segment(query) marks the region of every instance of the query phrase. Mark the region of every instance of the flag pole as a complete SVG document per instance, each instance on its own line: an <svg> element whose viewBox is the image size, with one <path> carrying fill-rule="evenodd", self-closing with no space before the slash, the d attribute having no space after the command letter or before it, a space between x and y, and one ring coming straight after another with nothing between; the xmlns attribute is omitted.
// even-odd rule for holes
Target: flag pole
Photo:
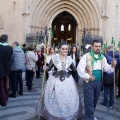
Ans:
<svg viewBox="0 0 120 120"><path fill-rule="evenodd" d="M42 89L39 101L39 109L38 120L42 119L40 117L40 115L41 109L43 96L43 92L45 84L46 76L46 71L44 69L44 74L42 84ZM45 44L45 48L44 55L45 53L44 65L46 65L46 61L48 52L48 45L49 41L48 43L49 39L48 38L48 42L45 35L44 43Z"/></svg>
<svg viewBox="0 0 120 120"><path fill-rule="evenodd" d="M114 120L116 120L116 87L115 74L115 67L114 69ZM113 60L115 57L114 52L115 42L113 36L113 28L112 31L112 38L113 50Z"/></svg>

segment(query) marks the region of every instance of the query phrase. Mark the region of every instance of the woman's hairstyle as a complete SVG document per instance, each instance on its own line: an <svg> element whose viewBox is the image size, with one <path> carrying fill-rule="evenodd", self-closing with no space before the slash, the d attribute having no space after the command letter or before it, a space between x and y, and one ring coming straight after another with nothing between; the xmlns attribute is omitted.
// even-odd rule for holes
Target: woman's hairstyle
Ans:
<svg viewBox="0 0 120 120"><path fill-rule="evenodd" d="M59 46L60 49L63 45L67 45L68 44L64 41L62 41Z"/></svg>
<svg viewBox="0 0 120 120"><path fill-rule="evenodd" d="M52 47L54 50L54 54L55 52L55 48L52 46L49 48L48 55L50 55Z"/></svg>
<svg viewBox="0 0 120 120"><path fill-rule="evenodd" d="M29 51L31 51L35 50L35 47L32 45L31 44L28 48Z"/></svg>
<svg viewBox="0 0 120 120"><path fill-rule="evenodd" d="M73 47L75 47L76 49L75 55L77 53L77 49L76 45L74 43L71 48L71 52L69 53L73 54Z"/></svg>

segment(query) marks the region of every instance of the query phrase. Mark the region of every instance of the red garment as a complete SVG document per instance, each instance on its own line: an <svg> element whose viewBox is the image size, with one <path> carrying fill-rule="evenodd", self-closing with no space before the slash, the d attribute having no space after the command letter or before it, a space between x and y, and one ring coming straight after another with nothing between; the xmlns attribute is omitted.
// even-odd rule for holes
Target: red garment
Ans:
<svg viewBox="0 0 120 120"><path fill-rule="evenodd" d="M3 77L5 78L0 78L0 104L1 106L5 106L7 103L8 98L8 94L7 81L7 77Z"/></svg>
<svg viewBox="0 0 120 120"><path fill-rule="evenodd" d="M38 54L38 61L36 63L39 68L42 64L41 55Z"/></svg>
<svg viewBox="0 0 120 120"><path fill-rule="evenodd" d="M44 54L43 56L44 51L42 49L38 54L38 61L36 63L38 67L45 65L44 64Z"/></svg>

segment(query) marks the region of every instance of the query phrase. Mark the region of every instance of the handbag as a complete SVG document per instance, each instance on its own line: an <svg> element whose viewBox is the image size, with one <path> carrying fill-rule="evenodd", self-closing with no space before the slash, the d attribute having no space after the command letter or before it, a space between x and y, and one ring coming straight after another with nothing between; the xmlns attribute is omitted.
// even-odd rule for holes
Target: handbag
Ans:
<svg viewBox="0 0 120 120"><path fill-rule="evenodd" d="M112 76L103 76L103 84L106 86L110 86L114 84L114 77Z"/></svg>

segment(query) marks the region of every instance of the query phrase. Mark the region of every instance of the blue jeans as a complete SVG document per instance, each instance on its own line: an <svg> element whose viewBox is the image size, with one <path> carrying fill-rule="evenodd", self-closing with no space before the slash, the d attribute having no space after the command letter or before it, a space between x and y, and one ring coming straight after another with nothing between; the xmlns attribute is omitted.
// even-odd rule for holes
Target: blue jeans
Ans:
<svg viewBox="0 0 120 120"><path fill-rule="evenodd" d="M104 86L104 94L103 105L108 106L106 105L113 106L114 100L114 84L110 86ZM108 99L109 99L109 103L108 104ZM108 97L109 97L109 98L108 98Z"/></svg>

